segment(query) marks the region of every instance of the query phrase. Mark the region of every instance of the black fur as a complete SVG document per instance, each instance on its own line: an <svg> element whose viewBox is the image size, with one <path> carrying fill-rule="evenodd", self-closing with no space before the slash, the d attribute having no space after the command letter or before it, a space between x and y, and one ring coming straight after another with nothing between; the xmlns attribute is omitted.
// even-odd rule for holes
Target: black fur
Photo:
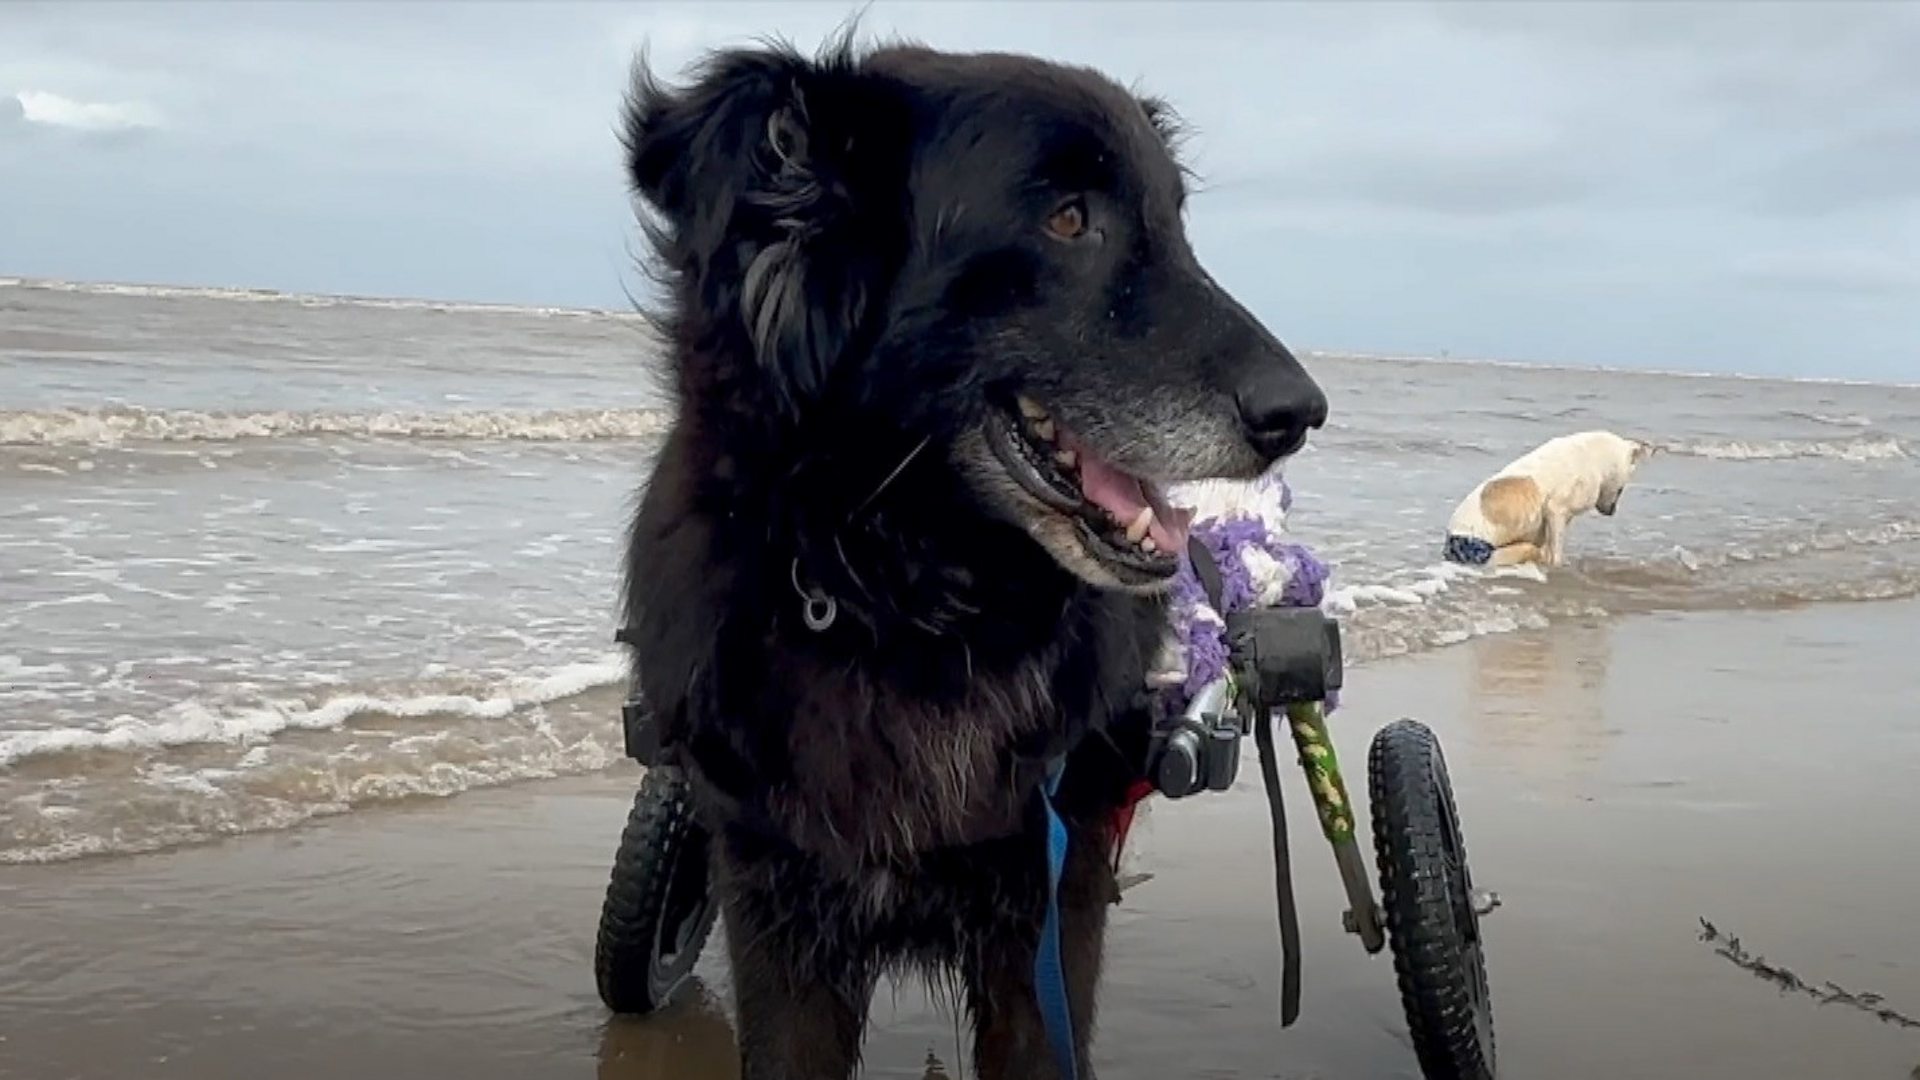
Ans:
<svg viewBox="0 0 1920 1080"><path fill-rule="evenodd" d="M812 60L779 46L718 54L676 90L639 71L626 122L631 183L647 204L678 411L631 531L626 599L640 681L694 782L702 818L717 833L716 867L733 961L745 1080L839 1080L852 1074L875 979L903 965L953 980L976 1025L976 1064L983 1077L1052 1077L1030 981L1046 881L1034 792L1047 759L1072 750L1063 802L1074 846L1063 894L1069 979L1083 1060L1091 1029L1110 874L1108 812L1138 766L1137 698L1165 616L1157 595L1092 584L1028 531L1043 512L1007 494L976 434L1018 392L1044 401L1115 464L1158 482L1258 472L1277 453L1276 417L1303 432L1325 416L1324 398L1283 347L1202 272L1183 237L1184 176L1171 151L1172 113L1090 72L1008 55L958 56L902 46L861 53L842 41ZM1063 198L1084 197L1094 236L1064 243L1040 227ZM823 632L802 625L803 591L832 597L838 616Z"/></svg>

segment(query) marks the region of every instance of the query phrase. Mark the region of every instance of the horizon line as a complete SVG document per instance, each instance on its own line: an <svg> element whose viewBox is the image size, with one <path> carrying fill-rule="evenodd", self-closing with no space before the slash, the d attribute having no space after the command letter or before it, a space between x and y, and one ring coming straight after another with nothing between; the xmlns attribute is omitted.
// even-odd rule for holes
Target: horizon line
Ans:
<svg viewBox="0 0 1920 1080"><path fill-rule="evenodd" d="M206 298L248 297L294 301L323 300L366 305L397 305L642 320L651 326L654 320L638 309L458 299L440 297L300 291L261 286L221 285L66 278L0 274L0 287L20 287L111 294L116 290L143 290L149 295L198 294ZM1721 379L1792 384L1920 389L1920 383L1853 377L1766 374L1749 372L1676 369L1562 361L1525 360L1506 357L1464 356L1383 352L1345 347L1303 347L1300 352L1325 359L1500 367L1529 370L1650 376L1693 379Z"/></svg>

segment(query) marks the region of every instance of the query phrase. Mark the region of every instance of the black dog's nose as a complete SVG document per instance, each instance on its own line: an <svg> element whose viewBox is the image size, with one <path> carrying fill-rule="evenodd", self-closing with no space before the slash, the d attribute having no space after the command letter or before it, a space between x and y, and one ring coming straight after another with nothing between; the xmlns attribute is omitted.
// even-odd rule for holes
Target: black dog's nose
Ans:
<svg viewBox="0 0 1920 1080"><path fill-rule="evenodd" d="M1236 393L1235 400L1241 423L1250 442L1265 457L1272 460L1294 453L1304 444L1309 430L1321 428L1328 418L1328 400L1315 382L1300 372L1277 366L1248 380Z"/></svg>

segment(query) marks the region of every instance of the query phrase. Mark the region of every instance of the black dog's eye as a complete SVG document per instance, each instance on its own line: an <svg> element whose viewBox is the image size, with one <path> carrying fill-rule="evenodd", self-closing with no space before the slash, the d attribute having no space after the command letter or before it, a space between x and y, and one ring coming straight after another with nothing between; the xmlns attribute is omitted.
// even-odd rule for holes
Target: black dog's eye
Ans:
<svg viewBox="0 0 1920 1080"><path fill-rule="evenodd" d="M1067 200L1054 209L1046 221L1046 231L1058 240L1075 240L1086 234L1088 227L1088 215L1084 200L1077 196Z"/></svg>

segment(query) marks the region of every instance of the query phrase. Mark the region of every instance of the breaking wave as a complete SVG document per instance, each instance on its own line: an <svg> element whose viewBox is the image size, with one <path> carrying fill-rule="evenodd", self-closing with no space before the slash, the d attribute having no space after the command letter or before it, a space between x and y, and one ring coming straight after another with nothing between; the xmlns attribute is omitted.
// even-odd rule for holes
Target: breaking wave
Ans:
<svg viewBox="0 0 1920 1080"><path fill-rule="evenodd" d="M150 853L222 838L287 829L372 806L424 798L450 798L466 792L520 782L583 775L610 768L622 759L617 739L597 732L574 732L562 737L537 731L497 743L471 761L444 760L429 748L416 752L400 752L373 761L337 756L290 765L192 771L156 765L142 769L138 795L118 797L125 818L98 821L98 807L76 812L30 796L16 802L15 839L0 835L0 866L55 863L91 857Z"/></svg>
<svg viewBox="0 0 1920 1080"><path fill-rule="evenodd" d="M1535 566L1488 568L1445 563L1409 565L1345 582L1338 568L1322 608L1345 624L1347 662L1359 664L1451 646L1476 637L1547 627L1557 619L1620 616L1658 611L1767 609L1812 603L1884 600L1920 595L1920 563L1909 547L1920 543L1920 519L1898 519L1845 527L1788 528L1716 549L1695 551L1679 546L1657 556L1578 555L1561 571L1548 573Z"/></svg>
<svg viewBox="0 0 1920 1080"><path fill-rule="evenodd" d="M357 693L332 697L312 706L297 701L264 703L238 709L189 700L169 707L151 721L125 715L100 729L65 728L20 731L0 737L0 768L26 760L60 754L91 752L134 753L196 745L257 743L288 731L332 730L361 715L399 718L448 717L485 720L501 719L526 708L550 703L624 680L628 673L623 659L611 658L568 665L540 675L515 677L470 693L403 693L388 695Z"/></svg>
<svg viewBox="0 0 1920 1080"><path fill-rule="evenodd" d="M251 412L211 412L119 406L87 409L0 410L0 446L66 446L111 447L140 442L210 442L307 436L380 437L443 440L577 441L645 438L665 432L671 418L667 410L650 408L517 410L328 412L274 410Z"/></svg>
<svg viewBox="0 0 1920 1080"><path fill-rule="evenodd" d="M1663 444L1662 449L1675 455L1734 461L1770 461L1814 458L1858 462L1904 459L1910 456L1906 446L1898 439L1891 437L1864 437L1844 440L1768 440L1764 441L1722 440L1683 441Z"/></svg>
<svg viewBox="0 0 1920 1080"><path fill-rule="evenodd" d="M1714 381L1752 382L1794 385L1822 385L1906 389L1920 388L1920 383L1821 376L1793 376L1616 365L1534 361L1488 357L1375 352L1338 349L1306 350L1308 357L1327 360L1502 368L1514 370L1603 374Z"/></svg>
<svg viewBox="0 0 1920 1080"><path fill-rule="evenodd" d="M646 321L644 317L632 312L550 306L533 306L420 299L298 293L262 288L219 287L73 281L11 277L0 277L0 287L64 293L142 298L170 298L203 299L257 303L280 303L312 308L348 307L408 311L428 311L469 314L504 314L549 317Z"/></svg>
<svg viewBox="0 0 1920 1080"><path fill-rule="evenodd" d="M1492 454L1498 451L1486 441L1463 438L1456 435L1436 435L1408 432L1357 433L1350 430L1330 430L1321 442L1326 449L1364 452L1388 456L1411 455L1422 457L1455 455L1461 453ZM1324 448L1318 443L1310 442L1307 447L1308 452L1316 452Z"/></svg>
<svg viewBox="0 0 1920 1080"><path fill-rule="evenodd" d="M1873 426L1874 422L1871 418L1856 414L1828 414L1787 410L1785 415L1812 422L1829 426L1849 428L1864 428Z"/></svg>

